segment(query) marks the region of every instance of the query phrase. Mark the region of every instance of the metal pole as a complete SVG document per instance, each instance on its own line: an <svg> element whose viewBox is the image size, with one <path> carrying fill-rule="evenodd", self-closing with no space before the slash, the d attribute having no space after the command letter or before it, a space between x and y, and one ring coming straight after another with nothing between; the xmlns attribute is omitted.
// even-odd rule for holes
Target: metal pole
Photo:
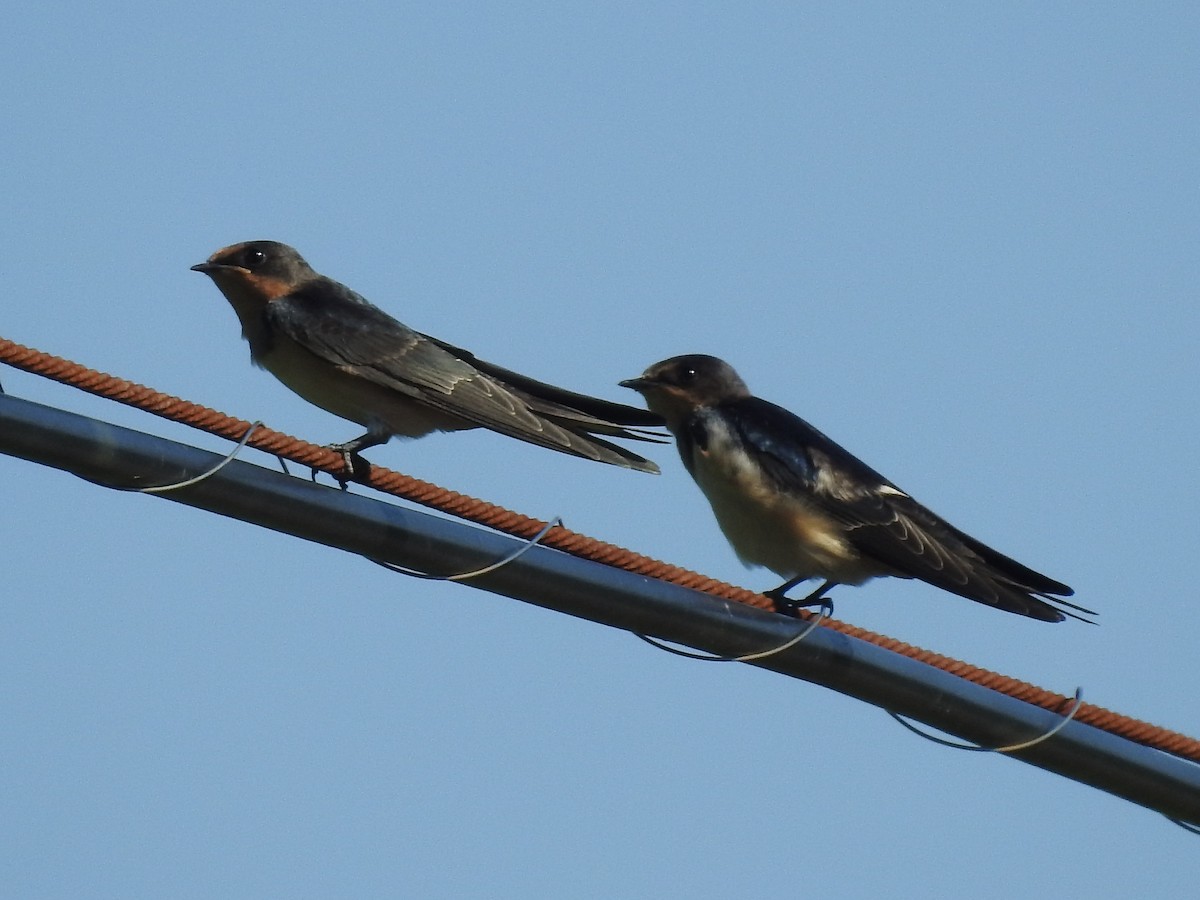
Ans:
<svg viewBox="0 0 1200 900"><path fill-rule="evenodd" d="M375 559L434 574L470 571L512 554L523 542L504 535L333 488L237 460L203 481L158 496ZM724 656L738 656L783 645L804 623L536 545L508 564L470 579L471 586L621 629L652 635ZM824 686L984 746L1006 746L1043 734L1061 720L1056 714L1003 695L869 643L819 627L799 644L751 664ZM0 452L66 471L99 483L125 487L174 483L211 469L221 457L207 451L5 395L0 395ZM1200 766L1073 720L1048 740L1007 755L1124 798L1178 820L1200 824Z"/></svg>

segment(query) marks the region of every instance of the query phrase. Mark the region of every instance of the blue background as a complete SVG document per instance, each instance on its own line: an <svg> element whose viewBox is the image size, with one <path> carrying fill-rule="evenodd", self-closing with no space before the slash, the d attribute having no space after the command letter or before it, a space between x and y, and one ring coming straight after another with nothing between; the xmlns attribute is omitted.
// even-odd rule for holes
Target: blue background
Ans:
<svg viewBox="0 0 1200 900"><path fill-rule="evenodd" d="M730 360L757 393L796 411L961 528L1074 587L1104 624L1051 626L995 612L923 585L889 580L837 591L838 617L911 642L1185 732L1196 733L1197 281L1200 12L1194 3L996 4L231 4L175 7L133 2L93 8L14 4L0 33L1 335L321 443L357 433L251 367L231 309L192 264L235 240L280 239L409 324L547 381L635 404L615 383L676 352L709 352ZM1008 759L945 750L914 738L874 707L748 666L703 666L663 654L622 633L458 586L409 581L354 557L151 498L108 492L54 471L0 456L4 589L0 621L0 891L11 897L714 896L1170 896L1196 883L1200 843L1153 812ZM651 479L475 431L376 449L376 462L758 590L778 579L739 566L670 446L651 450L665 474ZM227 443L2 367L7 392L223 451Z"/></svg>

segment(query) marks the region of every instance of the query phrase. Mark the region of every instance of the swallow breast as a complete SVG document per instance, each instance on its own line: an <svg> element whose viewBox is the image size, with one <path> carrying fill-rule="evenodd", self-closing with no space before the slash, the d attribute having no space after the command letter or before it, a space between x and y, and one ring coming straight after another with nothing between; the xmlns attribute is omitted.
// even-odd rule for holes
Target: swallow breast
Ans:
<svg viewBox="0 0 1200 900"><path fill-rule="evenodd" d="M707 438L704 448L692 447L692 475L709 501L721 530L743 564L762 566L787 579L799 577L831 579L843 584L857 584L882 573L861 558L845 539L841 525L820 510L814 501L797 490L786 490L770 479L720 415L712 414L704 422Z"/></svg>

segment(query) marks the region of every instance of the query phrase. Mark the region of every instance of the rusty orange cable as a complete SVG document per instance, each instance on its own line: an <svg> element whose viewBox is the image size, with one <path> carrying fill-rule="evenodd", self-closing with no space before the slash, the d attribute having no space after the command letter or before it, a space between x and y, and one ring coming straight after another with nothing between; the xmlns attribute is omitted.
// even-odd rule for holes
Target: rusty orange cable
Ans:
<svg viewBox="0 0 1200 900"><path fill-rule="evenodd" d="M86 367L80 364L0 338L0 362L230 440L240 440L252 423ZM771 600L764 595L600 541L557 525L543 534L539 543L582 558L701 591L720 598L766 609L774 608ZM545 529L548 523L373 464L366 484L379 491L527 540ZM827 617L819 625L873 644L1029 704L1057 712L1071 707L1072 698ZM1200 740L1084 702L1075 715L1075 720L1160 751L1200 763ZM247 445L311 468L339 476L345 468L341 454L259 425Z"/></svg>

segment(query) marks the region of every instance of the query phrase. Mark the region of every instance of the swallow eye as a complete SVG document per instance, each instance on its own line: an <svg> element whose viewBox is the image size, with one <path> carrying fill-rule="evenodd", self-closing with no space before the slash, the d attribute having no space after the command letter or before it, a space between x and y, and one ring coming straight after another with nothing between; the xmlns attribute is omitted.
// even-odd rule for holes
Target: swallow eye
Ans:
<svg viewBox="0 0 1200 900"><path fill-rule="evenodd" d="M244 256L244 266L248 269L254 269L266 262L267 256L263 250L259 249L249 249Z"/></svg>
<svg viewBox="0 0 1200 900"><path fill-rule="evenodd" d="M681 369L679 375L679 380L680 384L689 384L695 381L698 374L696 368L688 366Z"/></svg>

